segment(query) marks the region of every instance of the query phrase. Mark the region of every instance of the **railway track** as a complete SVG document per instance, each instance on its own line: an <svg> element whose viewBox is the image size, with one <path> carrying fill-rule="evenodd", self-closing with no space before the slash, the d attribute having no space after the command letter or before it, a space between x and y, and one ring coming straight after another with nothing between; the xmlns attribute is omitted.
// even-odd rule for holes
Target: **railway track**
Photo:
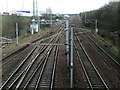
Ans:
<svg viewBox="0 0 120 90"><path fill-rule="evenodd" d="M9 61L12 60L12 59L18 57L16 56L20 56L18 55L26 50L25 49L32 45L32 44L37 43L38 43L38 40L40 44L41 41L45 41L46 37L47 39L49 35L49 37L54 35L56 33L56 29L57 30L64 25L57 25L59 26L55 26L53 29L52 34L45 35L40 38L39 38L35 40L30 43L23 46L8 54L1 59L0 62L2 62L3 65L4 62L7 63L6 60L7 59L8 59L9 57ZM7 61L8 61L8 60L7 60Z"/></svg>
<svg viewBox="0 0 120 90"><path fill-rule="evenodd" d="M105 50L101 48L100 45L97 44L91 37L86 34L84 34L88 37L87 41L88 41L90 46L95 50L102 59L114 72L120 77L120 64L113 58L105 51L103 51Z"/></svg>
<svg viewBox="0 0 120 90"><path fill-rule="evenodd" d="M19 51L19 49L16 54L14 53L4 59L9 58L9 60L8 61L3 63L3 67L10 63L11 62L21 54L30 48L31 45L33 48L31 50L24 59L25 60L21 60L21 62L14 71L11 72L9 76L5 81L0 89L4 90L5 89L33 89L37 90L38 89L43 90L47 88L48 89L52 89L60 87L63 85L64 86L62 83L58 83L62 80L58 80L59 77L63 80L66 80L67 82L66 78L61 78L63 75L64 77L63 72L61 74L58 74L61 67L64 68L66 67L64 65L66 65L64 60L60 63L64 64L63 66L57 66L57 58L62 58L60 59L66 58L62 56L66 53L63 52L64 49L61 50L61 52L59 52L59 41L65 39L61 39L61 33L65 31L64 29L65 29L64 25L59 25L58 27L54 28L54 30L47 35L40 39L38 39L29 44L24 48ZM76 28L74 33L76 33L74 37L74 45L76 56L78 57L77 59L80 63L76 68L82 68L81 70L79 69L78 69L76 73L79 73L79 70L80 70L80 74L76 77L73 79L77 79L79 76L79 75L83 75L84 76L83 78L85 79L78 79L81 80L86 80L82 82L84 84L78 83L78 85L85 85L82 87L85 87L89 89L105 89L109 90L110 88L109 84L104 73L103 73L100 71L104 69L99 68L100 65L98 65L97 60L95 63L95 59L101 60L102 63L106 64L106 66L103 68L107 67L104 71L107 70L106 72L110 72L109 71L107 65L111 69L110 71L117 75L119 78L120 76L120 72L119 67L120 69L120 64L105 51L87 34L83 32L85 32L85 30L83 31L78 25L79 22L75 20L74 22L74 20L70 23L74 23L74 24ZM56 77L56 72L58 75ZM59 53L61 57L59 57ZM94 57L94 55L98 55ZM59 60L58 59L59 64L60 64ZM70 77L66 75L68 78ZM75 69L74 69L75 71L77 70ZM90 53L91 50L91 55ZM68 70L63 70L66 71ZM77 86L80 87L82 86Z"/></svg>
<svg viewBox="0 0 120 90"><path fill-rule="evenodd" d="M85 38L84 39L84 43L86 41L89 45L89 46L93 48L94 51L95 49L95 51L102 59L114 72L118 75L119 78L120 76L120 63L111 56L98 44L86 33L85 34L82 28L79 28L79 26L77 26L79 30L75 33L79 33L77 32L79 31L84 34L80 34L81 38ZM82 40L83 39L81 39L81 40Z"/></svg>
<svg viewBox="0 0 120 90"><path fill-rule="evenodd" d="M49 40L53 37L54 37L54 35L58 33L58 31L57 33L58 29L65 27L64 26L62 23L61 25L57 25L53 27L52 33L47 33L41 37L22 47L9 54L5 57L0 60L1 64L2 63L0 67L4 68L3 69L2 71L3 71L2 75L2 79L3 79L2 83L4 83L6 80L11 74L18 66L22 61L26 57L33 47L35 47L35 44L40 43L48 43Z"/></svg>
<svg viewBox="0 0 120 90"><path fill-rule="evenodd" d="M77 35L75 39L77 42L74 43L74 46L76 50L78 56L83 69L85 75L89 85L89 88L93 89L91 90L96 89L107 89L108 90L109 89L107 85L104 80L99 73L92 61L84 48L79 39Z"/></svg>
<svg viewBox="0 0 120 90"><path fill-rule="evenodd" d="M85 29L81 28L78 20L74 20L75 26L75 33L74 31L75 35L79 36L78 37L80 43L81 42L82 45L86 52L89 56L91 59L91 60L98 70L101 75L104 79L104 80L107 84L109 88L119 88L120 86L120 82L119 84L120 78L120 63L111 56L96 42L91 38L93 37L90 37L89 32Z"/></svg>
<svg viewBox="0 0 120 90"><path fill-rule="evenodd" d="M28 55L16 69L9 77L4 83L1 88L2 89L12 89L19 88L21 84L22 85L26 81L30 80L29 81L31 80L29 79L34 72L35 75L36 71L35 73L34 70L37 71L37 66L41 66L44 67L44 68L40 68L42 69L42 73L43 73L45 66L47 64L43 63L48 61L45 60L49 60L46 58L48 58L50 53L53 52L52 50L54 46L57 47L57 46L54 45L52 46L53 45L49 46L50 42L51 43L56 43L54 42L56 38L56 37L61 34L61 33L64 29L64 27L61 27L57 34L57 36L56 35L53 37L52 38L49 43L49 44L45 45L47 46L42 46L41 48L39 47L40 43L41 42L38 42L36 43L34 48L32 50ZM23 83L24 78L26 78L27 76L28 80L25 80ZM55 68L55 64L53 63L54 68L52 69L54 69L53 72L54 72ZM52 76L52 82L54 78L53 78L54 76ZM56 47L55 49L54 51L57 53L56 51ZM50 57L53 58L53 55ZM55 73L51 73L51 74L55 75L53 74ZM51 85L53 85L53 81L52 83ZM27 83L25 86L27 87ZM59 40L58 38L57 42ZM42 64L37 64L40 63ZM55 59L54 61L56 61ZM51 87L53 86L49 86ZM42 57L39 57L40 56Z"/></svg>
<svg viewBox="0 0 120 90"><path fill-rule="evenodd" d="M44 86L40 85L42 88L45 87L45 84L47 88L50 88L50 86L48 86L48 82L50 84L51 79L50 81L51 73L53 71L49 70L52 69L54 58L55 55L53 54L56 50L56 48L54 50L54 46L51 46L50 46L49 50L44 54L42 58L38 58L41 59L40 62L36 60L36 62L33 66L35 67L30 67L32 68L28 70L31 72L26 73L26 75L24 77L24 82L22 79L23 83L22 81L20 86L20 84L18 84L17 88L21 87L25 89L28 89L33 88L37 89L37 86L39 89L38 85L39 87L39 82L41 83L42 81L40 82L41 78L42 78L42 80L44 81L44 76L45 78L47 76L43 74L47 73L48 77L49 75L49 81L47 77L47 79L46 83L45 81L43 85ZM56 47L58 46L55 46L55 48ZM46 69L47 67L47 71ZM43 76L43 78L42 77L42 76Z"/></svg>
<svg viewBox="0 0 120 90"><path fill-rule="evenodd" d="M39 89L42 88L40 89L45 88L53 88L54 81L54 77L55 73L54 75L55 72L56 60L55 60L57 56L58 51L57 47L59 46L56 46L55 49L53 45L51 48L51 50L52 50L49 56L44 63L42 69L40 73L39 79L37 81L37 85L36 83L35 89Z"/></svg>
<svg viewBox="0 0 120 90"><path fill-rule="evenodd" d="M34 65L38 65L33 63L38 63L40 62L36 60L39 58L40 60L39 56L43 56L41 58L41 60L44 59L42 60L46 59L46 55L47 57L49 52L50 55L50 50L48 53L46 50L49 50L52 45L50 47L49 45L50 43L54 41L55 37L59 35L59 33L60 35L62 30L63 32L64 28L65 27L61 26L57 28L56 27L55 32L58 28L59 29L57 35L53 36L53 37L49 43L49 44L45 45L47 46L43 45L45 46L40 45L41 42L39 41L35 43L35 46L27 56L21 63L12 73L9 77L4 83L1 88L2 89L9 89L17 87L19 87L19 85L21 85L23 77L25 77L28 71L30 71L28 70L33 71L35 68L35 66ZM48 42L49 38L47 39L45 38L40 41L45 41L47 40ZM32 65L34 67L33 70L31 70L29 69L31 69ZM53 72L55 69L55 64L53 64L54 68ZM56 51L57 46L53 45L56 47L55 50ZM52 80L54 79L53 77L55 76L52 76ZM53 81L52 84L50 85L53 85ZM53 73L52 73L53 75L55 74ZM58 49L57 50L58 52Z"/></svg>
<svg viewBox="0 0 120 90"><path fill-rule="evenodd" d="M2 58L2 60L0 60L1 61L5 61L6 58L9 58L16 57L19 53L20 52L26 49L29 45L30 44L27 44L19 48L11 53L10 53ZM15 54L15 55L14 56L14 54Z"/></svg>

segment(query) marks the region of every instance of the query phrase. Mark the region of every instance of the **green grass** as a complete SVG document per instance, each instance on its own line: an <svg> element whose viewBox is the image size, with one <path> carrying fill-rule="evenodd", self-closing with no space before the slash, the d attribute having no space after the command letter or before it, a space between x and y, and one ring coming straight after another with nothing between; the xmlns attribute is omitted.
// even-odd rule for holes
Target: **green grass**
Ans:
<svg viewBox="0 0 120 90"><path fill-rule="evenodd" d="M98 35L96 35L92 33L92 36L99 41L104 45L105 45L109 46L107 48L116 56L120 58L120 56L118 56L119 48L118 47L113 45L112 41L108 39L105 39L101 37Z"/></svg>
<svg viewBox="0 0 120 90"><path fill-rule="evenodd" d="M31 18L32 17L23 16L19 16L5 15L1 15L2 20L0 20L2 24L2 36L6 36L14 33L15 35L16 27L16 23L19 23L19 25L18 29L20 30L25 29L29 30L30 25L29 25Z"/></svg>
<svg viewBox="0 0 120 90"><path fill-rule="evenodd" d="M105 45L109 46L107 47L109 51L110 50L116 57L120 58L119 50L119 46L115 45L117 46L113 45L113 44L111 40L107 38L102 38L102 37L91 32L91 35L94 36L92 37L96 39L104 45ZM82 27L89 30L94 31L94 30L89 29L91 28L86 27L81 23L80 23Z"/></svg>
<svg viewBox="0 0 120 90"><path fill-rule="evenodd" d="M2 55L4 55L15 50L16 49L22 47L24 45L25 45L30 42L38 38L38 34L32 34L34 35L29 34L23 37L19 37L19 41L17 46L16 41L16 39L13 39L14 42L13 43L8 45L4 48L2 50Z"/></svg>
<svg viewBox="0 0 120 90"><path fill-rule="evenodd" d="M2 48L2 55L8 54L9 53L23 46L23 45L27 45L25 44L29 43L34 40L38 38L39 38L38 33L35 33L33 34L28 33L24 36L19 37L19 42L18 43L20 44L16 45L16 38L13 39L14 42L13 43L8 45L4 48ZM51 27L47 28L46 26L42 31L41 29L41 33L40 38L42 36L49 31L50 28L51 30ZM54 24L53 27L55 26Z"/></svg>

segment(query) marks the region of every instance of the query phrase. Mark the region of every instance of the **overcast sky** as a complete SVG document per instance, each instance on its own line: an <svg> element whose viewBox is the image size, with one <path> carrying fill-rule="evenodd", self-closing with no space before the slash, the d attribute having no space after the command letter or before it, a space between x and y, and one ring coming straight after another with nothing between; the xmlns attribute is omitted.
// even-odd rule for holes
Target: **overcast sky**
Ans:
<svg viewBox="0 0 120 90"><path fill-rule="evenodd" d="M46 8L51 7L53 13L62 13L66 14L71 13L79 13L85 11L87 11L100 8L102 6L108 3L111 0L38 0L38 5L40 6L38 6L40 11L46 11ZM11 11L12 10L27 10L32 11L33 9L33 0L0 0L0 11L3 10L1 11L6 11L6 9Z"/></svg>

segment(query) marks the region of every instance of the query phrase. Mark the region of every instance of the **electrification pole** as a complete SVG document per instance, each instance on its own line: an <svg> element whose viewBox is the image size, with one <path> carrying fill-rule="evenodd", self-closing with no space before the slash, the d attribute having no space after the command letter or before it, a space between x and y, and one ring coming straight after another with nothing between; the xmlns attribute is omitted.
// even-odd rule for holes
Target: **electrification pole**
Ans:
<svg viewBox="0 0 120 90"><path fill-rule="evenodd" d="M38 30L38 35L40 35L40 20L38 10L38 1L36 0L36 14L37 18Z"/></svg>
<svg viewBox="0 0 120 90"><path fill-rule="evenodd" d="M67 18L66 20L66 48L67 60L67 65L69 69L69 23Z"/></svg>
<svg viewBox="0 0 120 90"><path fill-rule="evenodd" d="M80 14L81 20L82 23L82 13Z"/></svg>
<svg viewBox="0 0 120 90"><path fill-rule="evenodd" d="M18 45L18 23L16 23L16 45Z"/></svg>
<svg viewBox="0 0 120 90"><path fill-rule="evenodd" d="M35 19L35 1L33 0L33 19Z"/></svg>
<svg viewBox="0 0 120 90"><path fill-rule="evenodd" d="M70 76L71 74L70 79L70 88L73 88L73 29L74 31L73 26L71 26L71 72Z"/></svg>
<svg viewBox="0 0 120 90"><path fill-rule="evenodd" d="M95 25L96 35L98 33L97 22L97 18L95 21Z"/></svg>
<svg viewBox="0 0 120 90"><path fill-rule="evenodd" d="M86 13L85 11L85 24L88 22L86 21L87 19Z"/></svg>
<svg viewBox="0 0 120 90"><path fill-rule="evenodd" d="M52 27L52 9L50 12L51 24Z"/></svg>

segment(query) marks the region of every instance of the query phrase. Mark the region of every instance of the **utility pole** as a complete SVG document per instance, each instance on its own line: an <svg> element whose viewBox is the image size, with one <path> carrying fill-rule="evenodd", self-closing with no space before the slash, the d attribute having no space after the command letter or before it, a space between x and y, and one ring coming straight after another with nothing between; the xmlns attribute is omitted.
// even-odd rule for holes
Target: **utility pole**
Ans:
<svg viewBox="0 0 120 90"><path fill-rule="evenodd" d="M18 23L16 23L16 45L18 45Z"/></svg>
<svg viewBox="0 0 120 90"><path fill-rule="evenodd" d="M71 74L70 79L70 88L73 88L73 26L71 26L71 72L70 76Z"/></svg>
<svg viewBox="0 0 120 90"><path fill-rule="evenodd" d="M97 22L97 18L95 21L95 25L96 35L98 33Z"/></svg>
<svg viewBox="0 0 120 90"><path fill-rule="evenodd" d="M66 20L66 48L67 60L67 65L69 69L69 26L68 17Z"/></svg>
<svg viewBox="0 0 120 90"><path fill-rule="evenodd" d="M37 0L36 1L36 17L38 17L38 5Z"/></svg>
<svg viewBox="0 0 120 90"><path fill-rule="evenodd" d="M38 1L36 0L36 14L37 18L38 30L38 35L40 35L40 20L38 10Z"/></svg>
<svg viewBox="0 0 120 90"><path fill-rule="evenodd" d="M82 13L80 14L81 20L82 23Z"/></svg>
<svg viewBox="0 0 120 90"><path fill-rule="evenodd" d="M33 0L33 19L35 19L35 1Z"/></svg>
<svg viewBox="0 0 120 90"><path fill-rule="evenodd" d="M50 12L51 24L52 27L52 9Z"/></svg>
<svg viewBox="0 0 120 90"><path fill-rule="evenodd" d="M38 15L38 34L39 36L41 31L40 26L40 17Z"/></svg>
<svg viewBox="0 0 120 90"><path fill-rule="evenodd" d="M31 27L32 25L31 30L31 34L35 33L34 32L35 26L35 0L33 0L33 17Z"/></svg>
<svg viewBox="0 0 120 90"><path fill-rule="evenodd" d="M86 13L85 11L85 24L88 22L86 21L87 19Z"/></svg>

